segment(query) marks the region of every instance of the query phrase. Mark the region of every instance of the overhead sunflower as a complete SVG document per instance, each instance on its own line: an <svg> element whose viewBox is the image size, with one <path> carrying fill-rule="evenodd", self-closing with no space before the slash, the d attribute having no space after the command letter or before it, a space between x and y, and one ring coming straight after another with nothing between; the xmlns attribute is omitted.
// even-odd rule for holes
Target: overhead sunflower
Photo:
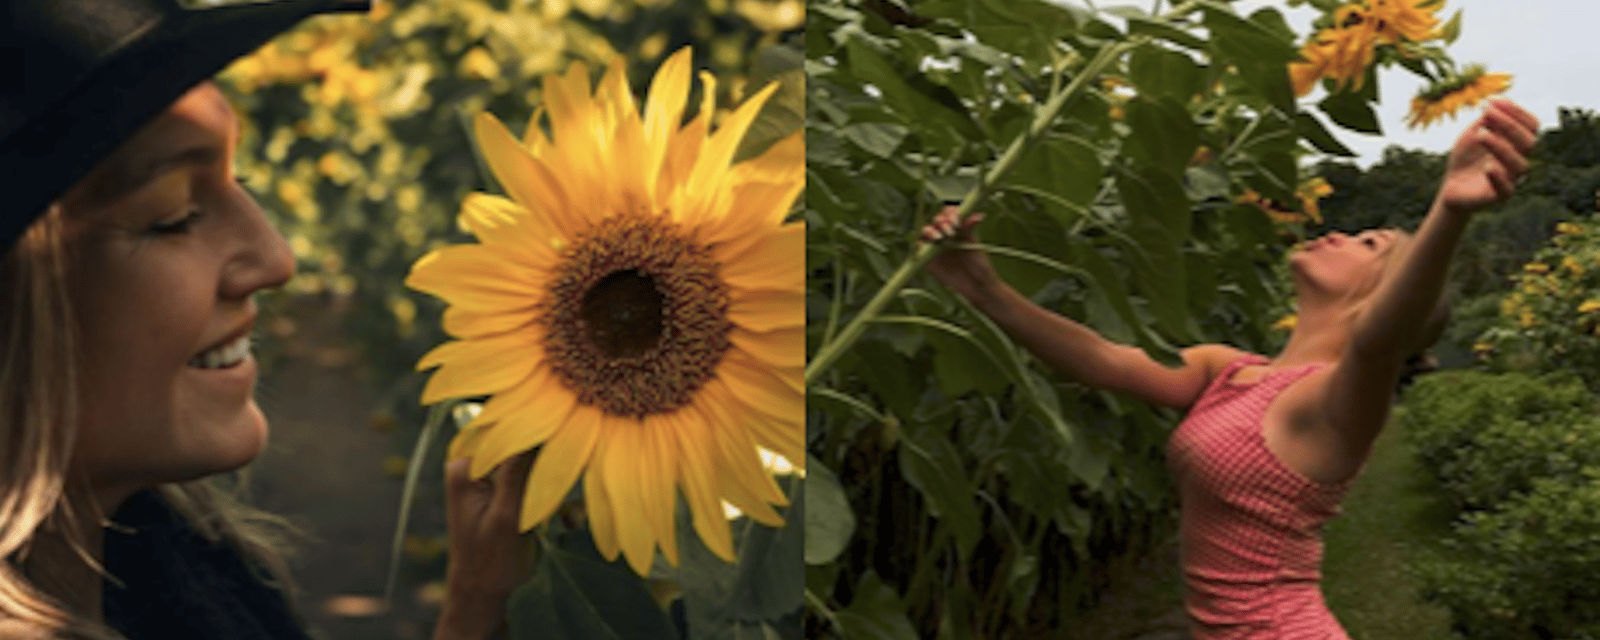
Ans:
<svg viewBox="0 0 1600 640"><path fill-rule="evenodd" d="M542 447L528 482L520 523L523 531L548 518L581 477L590 532L608 560L622 554L635 572L646 575L658 549L673 566L679 562L674 513L680 491L689 506L695 530L710 550L730 562L734 557L723 501L768 526L784 523L774 507L788 504L757 452L762 446L792 461L804 461L804 228L784 221L804 182L804 132L794 133L751 160L732 162L740 141L775 86L766 87L727 115L713 133L715 79L702 71L704 100L695 118L682 124L691 84L691 54L685 47L665 62L652 81L642 119L619 60L610 65L596 90L581 62L542 82L551 135L547 139L536 118L520 142L491 114L478 115L475 135L492 172L511 199L472 193L463 204L460 221L481 242L438 249L416 262L406 284L448 302L442 326L454 338L422 358L418 370L436 369L422 394L424 404L453 398L493 396L451 444L450 457L471 457L471 475L477 479L514 454Z"/></svg>
<svg viewBox="0 0 1600 640"><path fill-rule="evenodd" d="M1403 39L1410 42L1422 42L1439 36L1437 29L1440 21L1434 13L1443 6L1443 0L1367 0L1371 16L1376 21L1381 37L1381 41L1387 44L1393 44Z"/></svg>
<svg viewBox="0 0 1600 640"><path fill-rule="evenodd" d="M1373 63L1376 32L1367 22L1356 22L1353 27L1322 30L1302 47L1300 54L1303 60L1290 63L1289 71L1296 96L1303 96L1311 91L1319 79L1326 78L1334 81L1338 87L1349 86L1358 91L1364 83L1367 68Z"/></svg>
<svg viewBox="0 0 1600 640"><path fill-rule="evenodd" d="M1434 84L1421 90L1413 100L1406 121L1408 128L1425 128L1447 116L1453 117L1461 108L1474 106L1490 96L1502 93L1510 87L1512 75L1503 73L1488 73L1482 65L1472 65L1458 75Z"/></svg>

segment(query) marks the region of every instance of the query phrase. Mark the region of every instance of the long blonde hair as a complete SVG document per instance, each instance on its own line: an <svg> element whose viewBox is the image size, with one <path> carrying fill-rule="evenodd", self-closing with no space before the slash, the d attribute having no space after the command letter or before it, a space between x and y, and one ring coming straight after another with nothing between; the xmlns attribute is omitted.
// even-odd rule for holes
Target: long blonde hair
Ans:
<svg viewBox="0 0 1600 640"><path fill-rule="evenodd" d="M122 635L97 621L100 612L73 611L31 582L24 570L31 546L41 531L72 531L81 528L68 497L68 469L77 438L76 343L72 327L76 327L66 274L63 213L55 204L0 259L0 638L79 638L87 640L122 640ZM265 568L288 596L292 590L284 558L295 530L281 518L250 507L205 479L157 487L162 498L207 540L229 543ZM80 559L102 572L81 544L72 543Z"/></svg>

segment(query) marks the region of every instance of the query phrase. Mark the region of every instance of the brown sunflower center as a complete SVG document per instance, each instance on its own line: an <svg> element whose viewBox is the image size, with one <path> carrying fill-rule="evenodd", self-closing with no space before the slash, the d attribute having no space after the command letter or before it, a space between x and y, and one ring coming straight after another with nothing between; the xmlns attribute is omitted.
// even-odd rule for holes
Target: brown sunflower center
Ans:
<svg viewBox="0 0 1600 640"><path fill-rule="evenodd" d="M676 225L653 215L616 215L595 225L566 246L539 314L546 331L543 343L552 372L586 405L595 406L612 415L641 418L647 415L670 412L687 405L711 376L730 345L728 335L733 323L728 319L729 287L718 277L718 265L707 248L694 241Z"/></svg>
<svg viewBox="0 0 1600 640"><path fill-rule="evenodd" d="M586 293L582 302L581 316L588 329L590 341L606 356L614 358L638 357L657 345L662 334L664 297L651 278L633 268L605 276Z"/></svg>

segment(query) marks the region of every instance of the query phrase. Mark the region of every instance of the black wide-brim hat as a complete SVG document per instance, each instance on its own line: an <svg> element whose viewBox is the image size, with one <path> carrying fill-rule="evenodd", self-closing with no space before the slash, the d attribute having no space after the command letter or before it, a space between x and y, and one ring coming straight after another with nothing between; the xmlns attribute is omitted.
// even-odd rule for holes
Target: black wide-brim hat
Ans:
<svg viewBox="0 0 1600 640"><path fill-rule="evenodd" d="M0 0L0 181L0 251L8 251L22 232L56 200L131 136L195 86L312 14L336 11L365 11L370 2L342 0L292 0L187 8L172 0Z"/></svg>

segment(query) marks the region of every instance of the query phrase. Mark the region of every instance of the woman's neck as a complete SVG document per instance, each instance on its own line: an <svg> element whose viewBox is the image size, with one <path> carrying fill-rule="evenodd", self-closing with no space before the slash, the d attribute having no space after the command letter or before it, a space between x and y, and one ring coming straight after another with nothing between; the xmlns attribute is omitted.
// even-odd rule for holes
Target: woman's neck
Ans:
<svg viewBox="0 0 1600 640"><path fill-rule="evenodd" d="M1294 366L1322 362L1334 362L1340 359L1349 340L1350 317L1348 307L1332 305L1318 305L1302 304L1295 326L1287 343L1272 361L1273 366Z"/></svg>

